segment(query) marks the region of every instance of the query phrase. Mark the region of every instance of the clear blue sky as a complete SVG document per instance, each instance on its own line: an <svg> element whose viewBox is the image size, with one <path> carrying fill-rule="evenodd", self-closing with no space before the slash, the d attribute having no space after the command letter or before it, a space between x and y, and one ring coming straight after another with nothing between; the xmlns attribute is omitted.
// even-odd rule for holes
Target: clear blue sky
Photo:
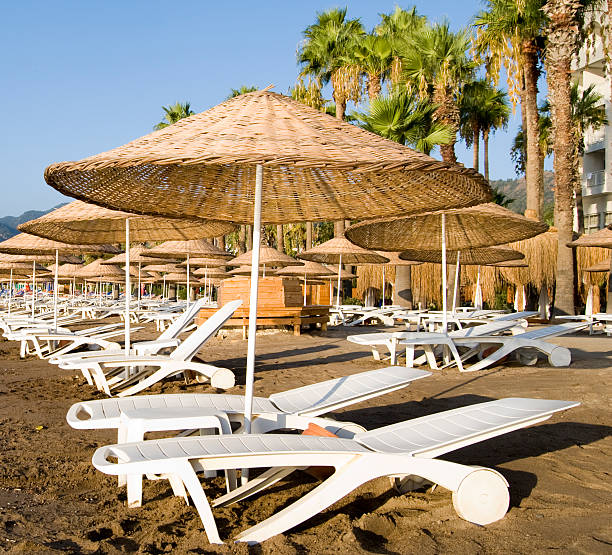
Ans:
<svg viewBox="0 0 612 555"><path fill-rule="evenodd" d="M315 20L315 13L339 5L348 5L350 17L359 17L368 31L378 23L378 13L390 13L398 2L365 0L337 4L332 1L265 0L201 1L33 1L3 2L0 41L0 69L3 84L0 88L0 103L3 107L4 132L0 141L0 182L4 201L0 215L16 215L28 209L47 209L65 199L44 182L43 171L52 162L78 159L113 148L152 131L152 126L162 119L162 107L187 99L195 111L202 111L223 101L231 89L245 85L265 86L273 83L277 92L286 93L298 74L295 54L303 29ZM478 0L433 0L416 2L417 10L435 22L447 18L455 28L466 25L482 5ZM508 151L519 114L518 110L508 132L498 132L491 143L491 178L515 177ZM460 144L457 149L461 162L471 166L471 154ZM398 3L408 9L414 3Z"/></svg>

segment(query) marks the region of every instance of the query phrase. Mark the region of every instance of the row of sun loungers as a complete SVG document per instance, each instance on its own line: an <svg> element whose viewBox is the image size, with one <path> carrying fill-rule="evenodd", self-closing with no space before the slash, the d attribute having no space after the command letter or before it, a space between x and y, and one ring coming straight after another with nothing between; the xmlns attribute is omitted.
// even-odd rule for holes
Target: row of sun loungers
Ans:
<svg viewBox="0 0 612 555"><path fill-rule="evenodd" d="M553 365L569 364L569 350L545 342L544 338L586 327L578 322L525 331L524 318L472 314L471 324L481 317L486 323L441 334L410 332L375 333L348 337L355 344L371 346L376 357L381 358L380 347L388 347L392 365L254 399L251 434L244 434L244 397L226 394L178 394L136 395L163 379L188 372L222 390L235 385L232 371L192 360L195 355L232 315L241 302L228 303L182 341L179 337L190 328L201 306L200 301L178 316L155 341L135 342L129 354L108 338L120 330L115 323L72 332L67 325L76 316L68 314L58 329L50 329L48 313L33 319L27 314L0 317L0 325L8 338L21 341L23 356L33 353L66 370L80 370L86 380L110 398L76 403L67 412L68 425L80 430L117 429L117 444L96 449L91 462L101 472L118 476L119 485L126 485L128 506L137 507L143 503L143 477L168 479L174 494L193 501L211 543L222 543L212 509L249 498L298 470L311 466L333 467L336 472L296 502L236 536L236 540L255 544L304 522L369 480L387 475L402 491L431 482L451 490L454 509L461 518L483 526L504 517L510 503L506 479L494 469L462 465L437 458L445 453L541 422L558 412L576 406L576 402L515 398L486 402L423 417L368 431L356 424L327 418L326 413L404 388L416 380L427 378L432 373L410 367L427 361L431 367L456 364L460 369L491 344L500 344L500 349L469 366L468 370L485 368L493 362L493 354L519 352L523 362L533 363L533 349L546 353ZM206 494L206 479L219 471L225 472L227 493L211 501ZM147 440L146 433L181 431L177 437ZM408 350L407 367L395 365L400 348ZM393 306L388 313L371 315L380 321L399 315ZM243 479L251 468L267 469L248 481ZM351 321L358 325L367 321L364 314ZM420 345L426 354L415 358L414 351ZM236 471L242 469L244 474L240 487ZM307 430L308 436L286 432ZM455 355L450 360L442 345ZM155 320L155 311L149 311L150 322Z"/></svg>

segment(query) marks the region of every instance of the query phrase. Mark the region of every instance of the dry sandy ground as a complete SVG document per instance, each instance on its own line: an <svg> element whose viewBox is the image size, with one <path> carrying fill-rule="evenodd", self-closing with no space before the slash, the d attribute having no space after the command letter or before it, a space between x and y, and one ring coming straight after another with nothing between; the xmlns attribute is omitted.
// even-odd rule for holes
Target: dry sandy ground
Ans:
<svg viewBox="0 0 612 555"><path fill-rule="evenodd" d="M511 506L505 519L483 528L463 521L453 511L450 493L440 488L401 495L390 489L388 479L379 479L368 484L295 529L255 547L231 543L232 536L268 516L310 490L318 481L304 473L296 473L263 495L214 512L226 546L210 546L195 510L172 496L167 481L145 482L143 508L126 509L124 490L117 488L113 478L97 472L89 462L95 448L115 441L113 432L71 430L63 418L74 401L101 397L79 377L38 360L19 360L16 345L0 341L0 552L67 553L384 553L514 553L559 551L565 553L612 553L610 457L612 450L609 397L612 338L582 335L560 338L558 343L572 347L574 361L570 369L553 369L543 360L536 367L500 366L472 375L444 369L408 388L337 412L337 419L356 421L369 429L407 419L494 398L524 396L581 401L582 406L557 415L542 424L457 451L446 458L462 463L496 468L510 482ZM345 341L347 330L337 329L322 335L307 335L297 338L285 333L262 336L258 342L256 393L260 395L381 366L369 352ZM239 384L231 392L243 392L246 342L235 337L210 341L200 355L208 362L233 369ZM177 381L153 388L152 392L213 391L204 384L185 385ZM222 478L207 481L206 490L212 497L222 493Z"/></svg>

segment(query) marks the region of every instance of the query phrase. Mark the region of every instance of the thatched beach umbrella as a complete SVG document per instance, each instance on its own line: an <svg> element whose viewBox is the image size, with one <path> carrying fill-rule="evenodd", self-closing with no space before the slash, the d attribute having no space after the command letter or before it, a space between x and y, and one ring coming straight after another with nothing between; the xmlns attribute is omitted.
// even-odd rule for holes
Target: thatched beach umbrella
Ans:
<svg viewBox="0 0 612 555"><path fill-rule="evenodd" d="M303 305L306 306L307 294L307 280L308 276L313 277L320 277L334 275L333 271L318 263L313 261L308 261L299 265L288 266L280 269L275 272L276 275L289 276L298 276L304 278L304 286Z"/></svg>
<svg viewBox="0 0 612 555"><path fill-rule="evenodd" d="M360 247L352 243L345 237L335 237L319 245L299 254L298 257L307 260L338 264L337 301L337 306L340 306L340 298L341 276L342 263L349 264L381 264L389 262L388 258L377 253Z"/></svg>
<svg viewBox="0 0 612 555"><path fill-rule="evenodd" d="M331 117L290 98L264 90L235 97L205 112L187 118L116 149L80 161L55 164L47 168L45 175L47 183L64 193L108 207L169 216L211 218L253 225L254 233L246 381L245 432L250 430L255 360L258 266L262 222L275 224L397 215L453 206L465 206L489 200L491 192L483 177L473 170L445 163Z"/></svg>
<svg viewBox="0 0 612 555"><path fill-rule="evenodd" d="M44 238L27 233L20 233L1 243L0 244L0 252L15 254L30 255L55 255L55 259L56 269L59 264L59 252L66 254L114 254L118 252L117 248L109 244L72 244ZM57 301L58 277L56 271L54 282L54 327L57 327ZM36 294L35 287L33 290L32 317L34 317ZM35 271L32 279L35 280Z"/></svg>
<svg viewBox="0 0 612 555"><path fill-rule="evenodd" d="M446 250L459 251L469 249L503 244L535 236L547 230L548 226L541 222L531 220L493 203L488 203L461 209L443 210L412 216L405 216L398 218L386 218L355 224L346 230L346 236L352 241L360 246L384 251L414 249L440 250L442 267L443 313L446 317ZM445 318L442 326L447 326Z"/></svg>
<svg viewBox="0 0 612 555"><path fill-rule="evenodd" d="M187 239L218 236L230 232L236 226L228 222L224 222L152 217L139 215L84 203L80 201L74 201L36 219L20 225L18 229L50 239L59 239L71 243L94 243L98 241L113 242L125 241L126 249L126 264L129 268L129 249L130 241L152 241L172 239ZM129 272L126 271L125 288L125 351L130 352L130 323L131 285Z"/></svg>
<svg viewBox="0 0 612 555"><path fill-rule="evenodd" d="M276 249L262 244L259 249L259 264L263 266L263 274L265 278L266 267L275 267L298 266L303 265L300 261L295 259ZM250 250L228 261L226 265L233 266L251 266L252 260L253 250Z"/></svg>

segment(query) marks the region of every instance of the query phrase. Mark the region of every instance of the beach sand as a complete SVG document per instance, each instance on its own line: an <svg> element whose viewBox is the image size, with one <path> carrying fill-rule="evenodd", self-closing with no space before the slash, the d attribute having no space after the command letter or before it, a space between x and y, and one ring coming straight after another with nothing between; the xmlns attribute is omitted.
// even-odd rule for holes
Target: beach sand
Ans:
<svg viewBox="0 0 612 555"><path fill-rule="evenodd" d="M38 359L19 360L17 344L0 341L0 552L57 553L317 553L537 553L554 550L565 553L612 553L611 409L609 404L612 338L582 334L557 338L556 343L572 347L573 361L571 368L551 368L544 359L532 368L510 363L473 374L462 374L452 369L439 371L407 388L333 413L337 419L354 421L369 429L407 419L490 399L519 396L581 401L580 407L555 415L541 424L456 451L443 457L460 463L491 467L504 474L510 485L511 507L505 518L484 528L462 520L454 513L450 492L440 488L399 495L385 478L372 481L300 526L254 547L231 543L231 537L302 496L319 482L304 472L296 472L264 494L214 512L225 546L209 545L196 510L173 496L166 480L144 482L144 507L129 510L125 505L125 490L116 488L116 480L95 470L90 463L94 449L117 440L113 431L77 431L65 424L65 412L74 401L103 397L74 372L67 372ZM370 352L344 340L351 331L342 328L295 337L288 333L265 334L258 338L255 393L261 395L386 365L373 360ZM211 340L199 354L204 361L234 370L238 384L228 392L244 392L246 342L234 335ZM154 387L150 392L214 392L209 386L175 381ZM206 491L212 498L223 492L222 477L206 481ZM154 337L153 329L147 329L139 337Z"/></svg>

